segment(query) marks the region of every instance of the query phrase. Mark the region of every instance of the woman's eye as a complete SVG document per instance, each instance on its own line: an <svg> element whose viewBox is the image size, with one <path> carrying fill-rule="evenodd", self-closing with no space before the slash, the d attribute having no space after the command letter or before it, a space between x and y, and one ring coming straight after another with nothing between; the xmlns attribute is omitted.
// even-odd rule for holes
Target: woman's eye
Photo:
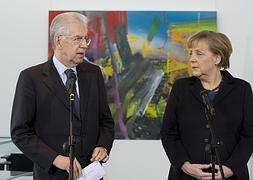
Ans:
<svg viewBox="0 0 253 180"><path fill-rule="evenodd" d="M203 55L203 53L199 52L197 52L197 55Z"/></svg>

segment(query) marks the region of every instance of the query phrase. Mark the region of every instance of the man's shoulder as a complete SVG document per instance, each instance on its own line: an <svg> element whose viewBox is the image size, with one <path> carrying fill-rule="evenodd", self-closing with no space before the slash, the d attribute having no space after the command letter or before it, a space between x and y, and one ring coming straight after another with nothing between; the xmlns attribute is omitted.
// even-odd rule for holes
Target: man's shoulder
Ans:
<svg viewBox="0 0 253 180"><path fill-rule="evenodd" d="M34 74L41 73L44 68L48 63L48 61L44 62L39 64L33 65L29 67L24 69L24 70L21 71L21 73L30 74Z"/></svg>
<svg viewBox="0 0 253 180"><path fill-rule="evenodd" d="M90 71L100 71L101 69L102 68L98 65L90 61L85 59L83 62L83 63L80 64L79 67L84 70L84 68L87 72L87 70Z"/></svg>
<svg viewBox="0 0 253 180"><path fill-rule="evenodd" d="M45 62L39 64L33 65L23 70L24 71L29 71L41 69L45 66L45 64L49 63L47 62L49 61Z"/></svg>

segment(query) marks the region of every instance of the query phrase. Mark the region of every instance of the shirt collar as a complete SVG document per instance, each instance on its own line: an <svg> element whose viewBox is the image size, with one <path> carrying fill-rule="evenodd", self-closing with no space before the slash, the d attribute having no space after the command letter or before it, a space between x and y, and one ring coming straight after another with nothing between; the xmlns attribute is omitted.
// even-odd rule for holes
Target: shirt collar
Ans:
<svg viewBox="0 0 253 180"><path fill-rule="evenodd" d="M53 62L59 74L60 75L64 74L65 70L69 69L63 64L54 56L53 57ZM76 75L76 67L72 67L74 68L70 68L75 72Z"/></svg>

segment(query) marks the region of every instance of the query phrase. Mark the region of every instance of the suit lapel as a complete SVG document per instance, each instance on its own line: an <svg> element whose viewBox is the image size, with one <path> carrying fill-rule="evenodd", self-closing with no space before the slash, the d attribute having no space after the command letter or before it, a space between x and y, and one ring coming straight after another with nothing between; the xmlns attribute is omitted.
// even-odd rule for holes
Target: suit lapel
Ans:
<svg viewBox="0 0 253 180"><path fill-rule="evenodd" d="M47 62L46 62L42 72L43 80L44 83L48 88L67 109L69 110L69 104L68 93L53 63L52 59ZM78 86L79 86L80 106L80 110L81 120L83 116L84 118L87 110L89 93L89 89L91 86L91 78L89 77L88 70L87 62L83 62L83 63L77 66ZM77 114L74 115L78 118Z"/></svg>
<svg viewBox="0 0 253 180"><path fill-rule="evenodd" d="M77 66L78 82L79 87L80 105L80 110L81 118L82 120L85 116L87 109L89 93L90 91L89 92L91 78L89 76L88 78L87 66L85 62Z"/></svg>
<svg viewBox="0 0 253 180"><path fill-rule="evenodd" d="M214 99L213 105L214 103L214 105L218 103L228 95L234 87L234 82L233 84L234 79L233 76L226 71L222 71L223 79L223 81L220 87L219 91Z"/></svg>
<svg viewBox="0 0 253 180"><path fill-rule="evenodd" d="M69 103L68 94L66 89L55 67L52 60L49 60L45 65L42 73L43 77L43 82L65 107L69 110Z"/></svg>
<svg viewBox="0 0 253 180"><path fill-rule="evenodd" d="M190 90L191 92L197 100L203 104L204 104L202 99L200 93L203 89L202 84L201 86L200 80L196 79L198 78L192 77L192 81L190 83Z"/></svg>

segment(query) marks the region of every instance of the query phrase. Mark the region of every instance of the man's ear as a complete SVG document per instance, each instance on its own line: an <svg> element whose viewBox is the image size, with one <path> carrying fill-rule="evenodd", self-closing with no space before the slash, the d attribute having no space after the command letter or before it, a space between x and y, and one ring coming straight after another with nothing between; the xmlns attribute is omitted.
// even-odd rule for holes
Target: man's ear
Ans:
<svg viewBox="0 0 253 180"><path fill-rule="evenodd" d="M58 47L56 48L61 48L62 46L62 42L60 38L60 36L55 36L54 40L55 48Z"/></svg>

